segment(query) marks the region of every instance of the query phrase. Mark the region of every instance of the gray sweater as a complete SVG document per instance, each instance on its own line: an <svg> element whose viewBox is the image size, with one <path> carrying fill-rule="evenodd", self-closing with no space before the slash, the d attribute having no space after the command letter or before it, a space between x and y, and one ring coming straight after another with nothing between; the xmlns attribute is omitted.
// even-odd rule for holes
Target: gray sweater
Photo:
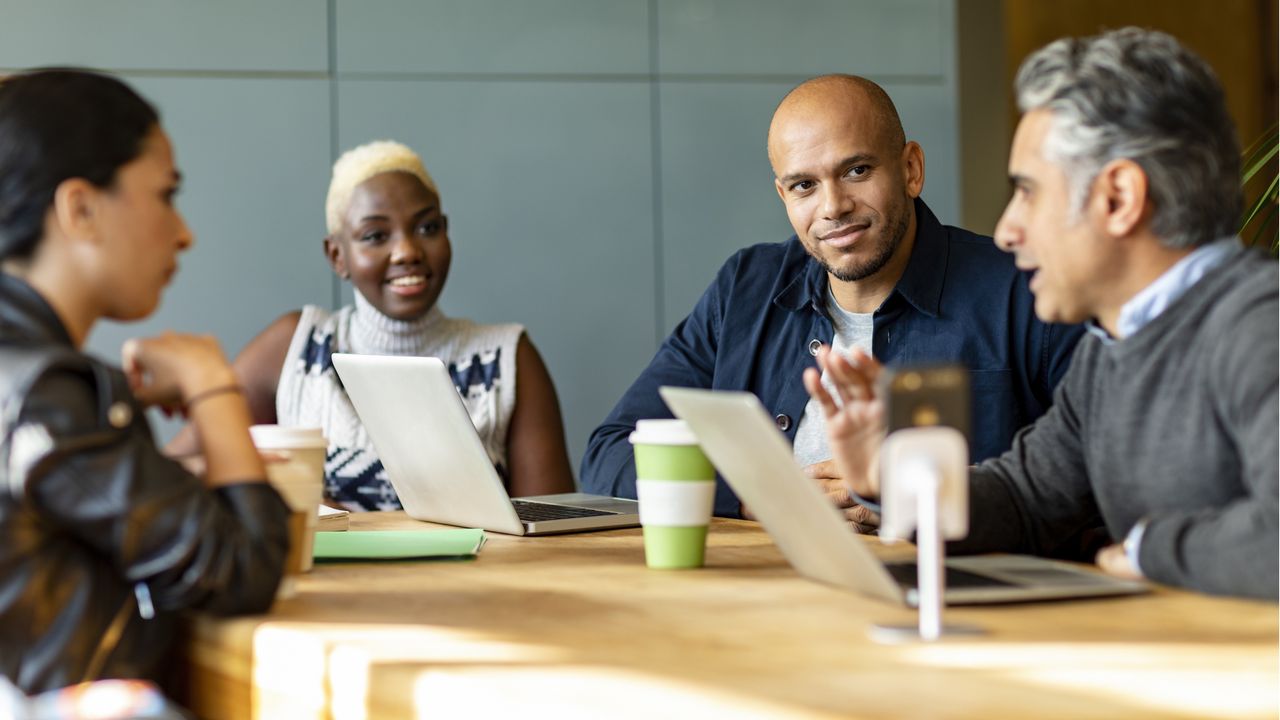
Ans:
<svg viewBox="0 0 1280 720"><path fill-rule="evenodd" d="M1277 599L1280 410L1278 388L1280 310L1276 262L1243 248L1207 274L1150 323L1128 338L1110 344L1090 335L1081 341L1048 413L1018 434L1010 451L971 470L971 535L950 546L958 552L1004 551L1049 554L1069 536L1101 518L1114 539L1121 540L1140 519L1149 521L1138 551L1141 569L1153 581L1208 593Z"/></svg>

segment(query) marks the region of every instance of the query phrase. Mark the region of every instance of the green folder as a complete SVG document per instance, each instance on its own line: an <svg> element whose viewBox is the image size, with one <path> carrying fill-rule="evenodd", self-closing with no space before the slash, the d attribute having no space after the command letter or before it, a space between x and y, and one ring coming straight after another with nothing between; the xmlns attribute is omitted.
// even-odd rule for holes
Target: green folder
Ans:
<svg viewBox="0 0 1280 720"><path fill-rule="evenodd" d="M447 529L443 530L316 532L314 543L314 559L319 560L382 560L420 558L449 558L472 557L478 553L485 541L484 531L480 529Z"/></svg>

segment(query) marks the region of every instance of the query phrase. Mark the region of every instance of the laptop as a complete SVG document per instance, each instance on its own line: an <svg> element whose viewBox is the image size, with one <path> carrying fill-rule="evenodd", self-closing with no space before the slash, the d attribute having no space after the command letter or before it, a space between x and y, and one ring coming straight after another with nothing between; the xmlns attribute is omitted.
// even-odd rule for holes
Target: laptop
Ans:
<svg viewBox="0 0 1280 720"><path fill-rule="evenodd" d="M889 562L880 558L865 541L850 530L843 515L810 478L805 477L794 459L791 447L755 395L748 393L661 387L660 394L676 416L688 422L710 460L732 488L752 510L790 564L808 578L914 608L918 603L915 562ZM1149 590L1144 583L1122 580L1060 562L1022 555L990 555L947 558L945 600L948 605L1000 603L1135 594Z"/></svg>
<svg viewBox="0 0 1280 720"><path fill-rule="evenodd" d="M639 524L638 503L632 500L577 493L511 498L485 450L445 364L437 358L334 354L331 360L407 514L419 520L488 530L513 535L541 535L635 526Z"/></svg>

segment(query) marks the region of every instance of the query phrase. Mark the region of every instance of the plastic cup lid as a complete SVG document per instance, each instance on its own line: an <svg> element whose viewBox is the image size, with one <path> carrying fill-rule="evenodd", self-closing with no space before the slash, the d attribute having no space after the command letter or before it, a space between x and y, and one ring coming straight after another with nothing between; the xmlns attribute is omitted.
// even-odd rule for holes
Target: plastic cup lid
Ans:
<svg viewBox="0 0 1280 720"><path fill-rule="evenodd" d="M639 420L636 424L636 429L629 437L631 444L686 445L698 445L698 440L685 421L677 419L654 419L650 420Z"/></svg>
<svg viewBox="0 0 1280 720"><path fill-rule="evenodd" d="M284 449L327 448L327 442L322 429L314 427L293 427L270 424L266 425L255 425L250 428L251 436L255 446L264 449Z"/></svg>

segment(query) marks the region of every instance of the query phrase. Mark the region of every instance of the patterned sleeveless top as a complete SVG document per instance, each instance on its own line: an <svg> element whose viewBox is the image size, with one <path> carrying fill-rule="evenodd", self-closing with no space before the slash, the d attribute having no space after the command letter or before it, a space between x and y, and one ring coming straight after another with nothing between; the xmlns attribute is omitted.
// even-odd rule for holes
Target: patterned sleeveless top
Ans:
<svg viewBox="0 0 1280 720"><path fill-rule="evenodd" d="M342 386L330 359L334 352L385 355L413 355L438 357L445 363L492 462L505 481L507 477L507 432L516 401L516 347L524 328L516 324L482 325L468 320L448 318L435 306L423 317L413 321L399 321L386 317L356 293L356 303L331 314L317 306L305 306L287 353L276 395L278 422L283 425L322 427L328 440L325 474L325 497L351 510L398 510L402 507L370 440Z"/></svg>

